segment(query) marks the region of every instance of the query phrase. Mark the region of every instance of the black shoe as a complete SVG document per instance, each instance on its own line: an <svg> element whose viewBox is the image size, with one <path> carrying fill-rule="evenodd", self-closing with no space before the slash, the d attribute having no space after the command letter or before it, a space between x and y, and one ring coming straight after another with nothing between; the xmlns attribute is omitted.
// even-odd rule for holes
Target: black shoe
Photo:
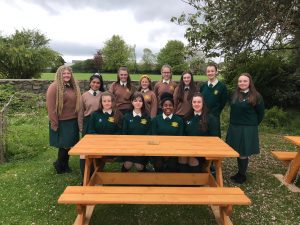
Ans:
<svg viewBox="0 0 300 225"><path fill-rule="evenodd" d="M55 169L57 174L61 174L65 173L65 172L62 168L56 160L54 163L53 161L53 165Z"/></svg>
<svg viewBox="0 0 300 225"><path fill-rule="evenodd" d="M72 169L68 166L64 168L64 171L67 173L71 173L72 171Z"/></svg>
<svg viewBox="0 0 300 225"><path fill-rule="evenodd" d="M246 175L240 174L239 173L234 176L231 176L236 178L232 179L235 183L242 184L246 181Z"/></svg>
<svg viewBox="0 0 300 225"><path fill-rule="evenodd" d="M239 173L236 174L230 177L230 179L235 181L240 175Z"/></svg>

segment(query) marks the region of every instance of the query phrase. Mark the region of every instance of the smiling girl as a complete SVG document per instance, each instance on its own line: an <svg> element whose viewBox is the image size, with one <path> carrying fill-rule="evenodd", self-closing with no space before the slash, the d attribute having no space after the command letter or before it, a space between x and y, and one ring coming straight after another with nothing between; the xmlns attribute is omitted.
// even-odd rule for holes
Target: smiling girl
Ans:
<svg viewBox="0 0 300 225"><path fill-rule="evenodd" d="M152 119L153 118L157 115L157 98L155 94L152 90L151 80L149 76L147 75L142 75L140 79L140 86L138 90L142 93L144 98L145 104L145 109Z"/></svg>
<svg viewBox="0 0 300 225"><path fill-rule="evenodd" d="M230 122L229 127L227 133L226 142L240 154L240 158L237 158L238 166L238 171L235 175L230 177L233 181L240 184L246 182L246 173L248 166L249 156L255 154L259 154L259 147L258 126L261 122L263 118L264 114L264 104L262 96L257 92L251 77L249 73L241 73L238 79L237 87L232 97L230 108Z"/></svg>

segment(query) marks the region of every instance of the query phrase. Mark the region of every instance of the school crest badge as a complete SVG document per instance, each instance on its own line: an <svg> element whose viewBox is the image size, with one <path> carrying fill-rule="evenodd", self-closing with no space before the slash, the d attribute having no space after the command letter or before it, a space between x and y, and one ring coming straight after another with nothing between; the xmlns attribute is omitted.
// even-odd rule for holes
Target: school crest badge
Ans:
<svg viewBox="0 0 300 225"><path fill-rule="evenodd" d="M170 85L169 89L170 91L174 91L174 86L172 85Z"/></svg>
<svg viewBox="0 0 300 225"><path fill-rule="evenodd" d="M108 117L108 122L114 123L114 117Z"/></svg>
<svg viewBox="0 0 300 225"><path fill-rule="evenodd" d="M171 126L177 128L178 127L178 123L177 122L173 122L172 121Z"/></svg>
<svg viewBox="0 0 300 225"><path fill-rule="evenodd" d="M149 95L145 95L144 98L144 100L150 100L150 96Z"/></svg>
<svg viewBox="0 0 300 225"><path fill-rule="evenodd" d="M215 90L214 93L214 95L218 95L219 91L218 93L218 90Z"/></svg>
<svg viewBox="0 0 300 225"><path fill-rule="evenodd" d="M147 124L147 120L145 119L141 119L141 122L140 123L144 125Z"/></svg>

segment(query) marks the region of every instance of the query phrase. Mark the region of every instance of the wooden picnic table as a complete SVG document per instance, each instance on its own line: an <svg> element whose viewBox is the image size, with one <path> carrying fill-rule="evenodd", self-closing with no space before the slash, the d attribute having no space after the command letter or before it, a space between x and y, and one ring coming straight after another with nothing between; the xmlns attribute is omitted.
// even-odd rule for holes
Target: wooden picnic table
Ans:
<svg viewBox="0 0 300 225"><path fill-rule="evenodd" d="M232 205L247 205L251 204L251 200L247 198L239 188L223 188L222 165L222 159L230 157L239 157L239 154L218 137L180 136L111 135L86 135L69 151L69 155L85 155L86 161L84 175L83 187L68 187L60 198L58 203L71 204L77 204L78 215L77 219L82 224L86 223L87 216L85 205L90 204L185 204L209 204L218 206L221 224L228 224L230 214L232 210ZM216 180L211 174L209 170L205 173L162 173L148 172L144 173L130 172L125 173L117 172L103 172L105 160L108 156L153 156L176 157L204 157L208 160L214 162L216 169ZM90 167L93 162L94 168L94 173L90 176ZM112 185L126 185L126 188L121 188L115 187ZM101 193L101 197L96 200L97 194ZM199 188L200 186L205 186L206 190ZM176 188L169 186L177 186ZM190 194L188 190L192 190Z"/></svg>

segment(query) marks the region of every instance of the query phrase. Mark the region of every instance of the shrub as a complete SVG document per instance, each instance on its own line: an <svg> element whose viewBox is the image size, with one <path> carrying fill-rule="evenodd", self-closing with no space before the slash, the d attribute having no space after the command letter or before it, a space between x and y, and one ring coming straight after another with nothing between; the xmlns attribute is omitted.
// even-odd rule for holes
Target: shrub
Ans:
<svg viewBox="0 0 300 225"><path fill-rule="evenodd" d="M266 126L274 128L284 127L290 124L290 120L287 113L285 112L280 108L276 106L275 106L267 110L266 109L265 116L263 122Z"/></svg>

